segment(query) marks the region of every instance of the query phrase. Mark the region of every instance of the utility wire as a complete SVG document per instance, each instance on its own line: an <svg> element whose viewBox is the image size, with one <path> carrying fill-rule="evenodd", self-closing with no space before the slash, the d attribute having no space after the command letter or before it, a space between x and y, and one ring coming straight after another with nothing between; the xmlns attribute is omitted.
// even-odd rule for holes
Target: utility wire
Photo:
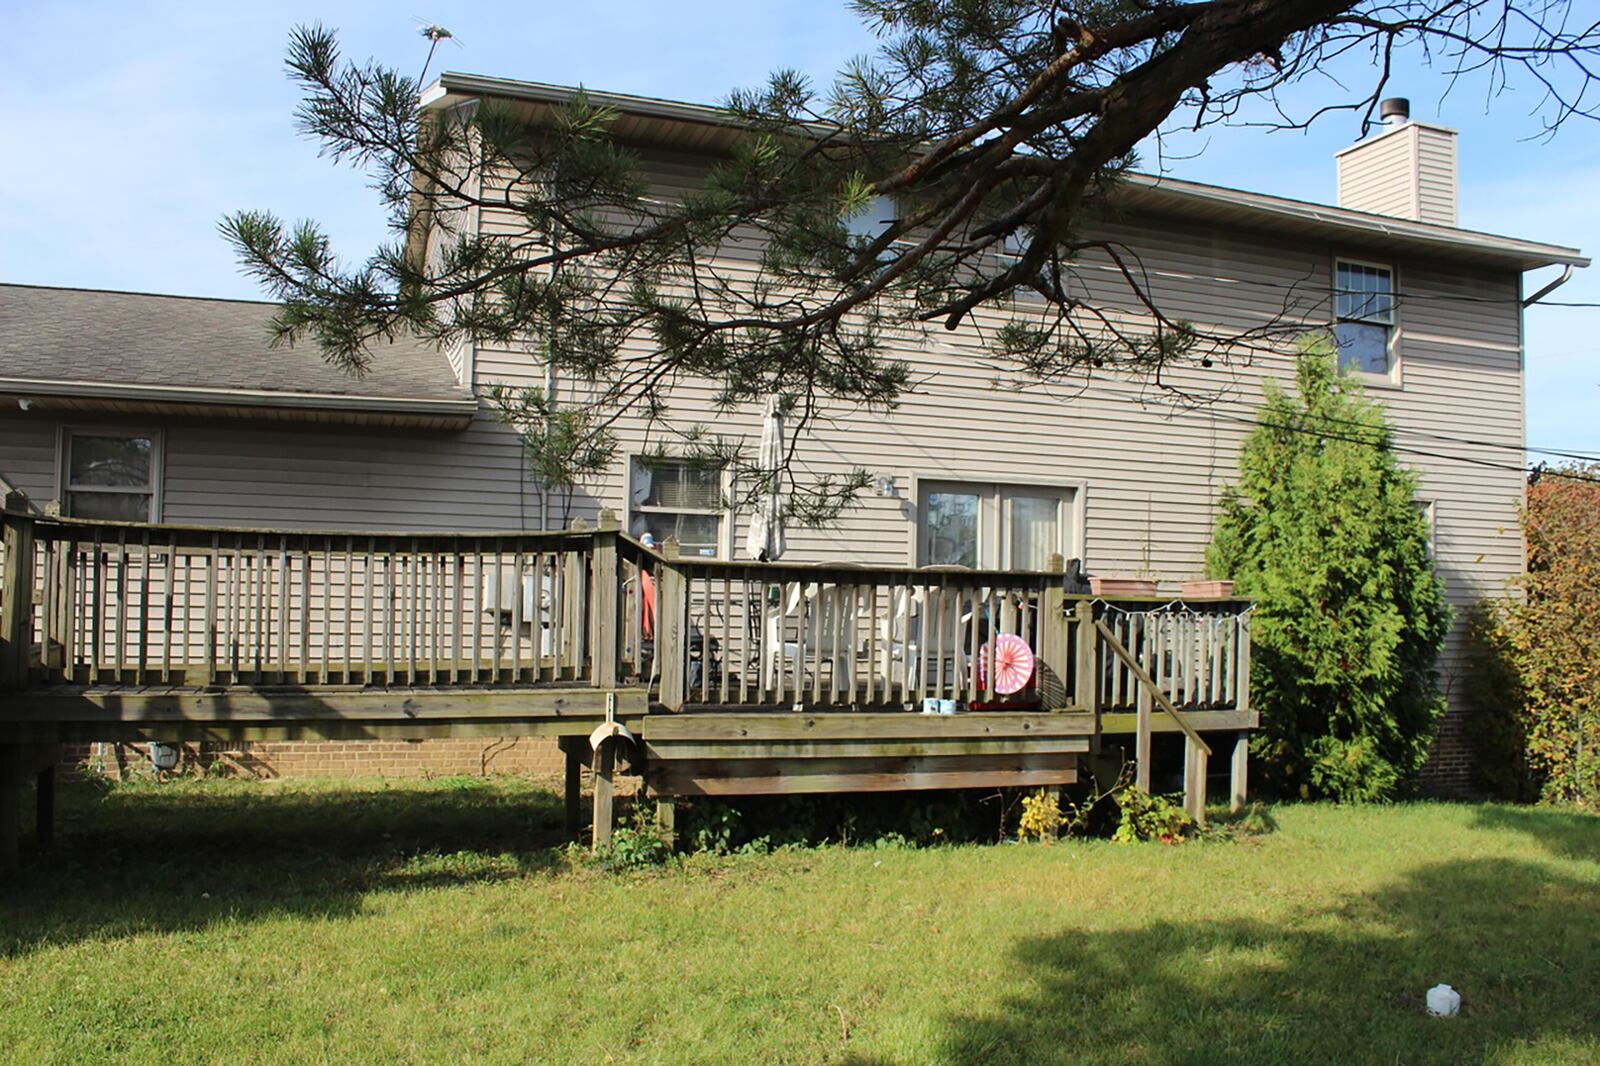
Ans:
<svg viewBox="0 0 1600 1066"><path fill-rule="evenodd" d="M1427 430L1390 426L1385 427L1391 435L1421 437L1440 442L1523 453L1529 452L1582 462L1600 464L1600 456L1556 448L1454 436ZM1206 402L1173 406L1186 410L1209 409L1213 404L1226 403L1254 411L1256 406L1243 399L1226 399L1218 397ZM1368 429L1365 423L1352 419L1343 419L1333 416L1319 416L1323 421L1334 422ZM1142 399L1147 399L1143 394L1124 394Z"/></svg>
<svg viewBox="0 0 1600 1066"><path fill-rule="evenodd" d="M1374 448L1417 456L1435 458L1517 473L1526 476L1534 472L1532 467L1402 445L1392 439L1392 431L1384 431L1391 439L1386 440L1327 431L1308 426L1271 422L1264 419L1232 415L1209 408L1183 408L1184 411L1202 411L1235 423L1299 433L1323 439L1354 443ZM1600 484L1600 477L1573 472L1541 468L1541 474L1587 483ZM1138 393L1119 393L1112 388L1105 391L1125 398L1146 399Z"/></svg>

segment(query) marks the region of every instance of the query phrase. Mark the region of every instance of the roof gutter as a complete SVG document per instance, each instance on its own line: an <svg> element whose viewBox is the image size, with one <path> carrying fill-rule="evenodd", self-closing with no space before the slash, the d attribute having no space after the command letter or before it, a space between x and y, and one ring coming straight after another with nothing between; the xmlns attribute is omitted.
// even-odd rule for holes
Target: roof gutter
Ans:
<svg viewBox="0 0 1600 1066"><path fill-rule="evenodd" d="M1540 289L1532 295L1523 300L1521 306L1525 308L1537 303L1552 292L1559 288L1570 280L1575 270L1575 264L1569 262L1560 276Z"/></svg>
<svg viewBox="0 0 1600 1066"><path fill-rule="evenodd" d="M361 397L346 395L263 390L225 389L180 386L78 381L49 381L36 379L0 377L0 392L18 394L72 398L175 403L356 412L379 414L437 416L471 419L479 406L476 398Z"/></svg>

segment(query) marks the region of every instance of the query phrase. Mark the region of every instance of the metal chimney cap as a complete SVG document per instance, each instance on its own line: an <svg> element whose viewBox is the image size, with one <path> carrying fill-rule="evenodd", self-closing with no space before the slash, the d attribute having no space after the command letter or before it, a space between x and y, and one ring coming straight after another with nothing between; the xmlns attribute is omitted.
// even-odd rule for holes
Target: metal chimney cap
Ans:
<svg viewBox="0 0 1600 1066"><path fill-rule="evenodd" d="M1408 98L1397 97L1383 99L1379 105L1379 111L1380 119L1386 123L1407 121L1410 116L1410 103Z"/></svg>

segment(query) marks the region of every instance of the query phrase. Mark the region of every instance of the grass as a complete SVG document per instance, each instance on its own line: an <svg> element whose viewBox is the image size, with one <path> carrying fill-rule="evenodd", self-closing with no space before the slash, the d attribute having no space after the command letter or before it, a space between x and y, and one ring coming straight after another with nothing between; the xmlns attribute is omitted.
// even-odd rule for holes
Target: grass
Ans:
<svg viewBox="0 0 1600 1066"><path fill-rule="evenodd" d="M192 782L64 791L59 848L7 893L0 924L0 1058L21 1062L687 1061L996 1062L1597 1062L1600 1048L1600 819L1548 810L1490 806L1280 807L1270 834L1175 847L1097 843L928 849L823 848L744 857L692 857L659 872L621 877L569 862L555 846L560 818L556 797L528 782L448 780L429 784ZM1441 980L1464 993L1464 1014L1448 1021L1425 1016L1422 994Z"/></svg>

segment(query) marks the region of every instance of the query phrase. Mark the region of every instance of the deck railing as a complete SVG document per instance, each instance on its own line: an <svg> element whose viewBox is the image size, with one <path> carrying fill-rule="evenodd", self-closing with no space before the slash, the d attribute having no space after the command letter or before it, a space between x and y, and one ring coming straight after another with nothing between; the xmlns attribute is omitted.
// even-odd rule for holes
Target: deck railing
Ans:
<svg viewBox="0 0 1600 1066"><path fill-rule="evenodd" d="M749 563L667 558L660 564L661 626L667 637L661 669L661 700L666 704L872 707L922 705L924 700L954 700L973 706L1011 704L1065 706L1072 690L1072 617L1064 613L1063 573L867 567L789 563ZM1037 670L1026 691L1008 696L996 691L992 659L996 636L1009 633L1019 636L1038 653Z"/></svg>
<svg viewBox="0 0 1600 1066"><path fill-rule="evenodd" d="M604 625L594 606L618 598L595 594L596 573L614 590L618 565L616 533L387 534L207 529L30 518L31 608L22 624L31 670L48 680L87 683L219 685L447 685L557 682L617 683L629 664L614 652L597 665L595 648L616 646L598 631L616 632L616 619Z"/></svg>
<svg viewBox="0 0 1600 1066"><path fill-rule="evenodd" d="M1248 705L1249 641L1249 601L1231 599L1177 600L1163 601L1105 600L1096 615L1114 638L1174 706L1187 711L1242 709ZM1106 711L1135 711L1152 699L1127 659L1114 654L1101 656L1100 708Z"/></svg>
<svg viewBox="0 0 1600 1066"><path fill-rule="evenodd" d="M29 681L148 685L648 685L665 708L726 707L914 708L934 699L976 708L1008 706L1093 712L1244 709L1248 704L1248 604L1240 601L1106 601L1068 594L1063 573L730 562L654 553L621 534L608 513L597 530L508 534L360 533L217 529L68 520L7 511L0 627L10 665L0 676ZM1035 657L1034 673L1021 692L998 692L992 656L1002 633L1020 637Z"/></svg>

